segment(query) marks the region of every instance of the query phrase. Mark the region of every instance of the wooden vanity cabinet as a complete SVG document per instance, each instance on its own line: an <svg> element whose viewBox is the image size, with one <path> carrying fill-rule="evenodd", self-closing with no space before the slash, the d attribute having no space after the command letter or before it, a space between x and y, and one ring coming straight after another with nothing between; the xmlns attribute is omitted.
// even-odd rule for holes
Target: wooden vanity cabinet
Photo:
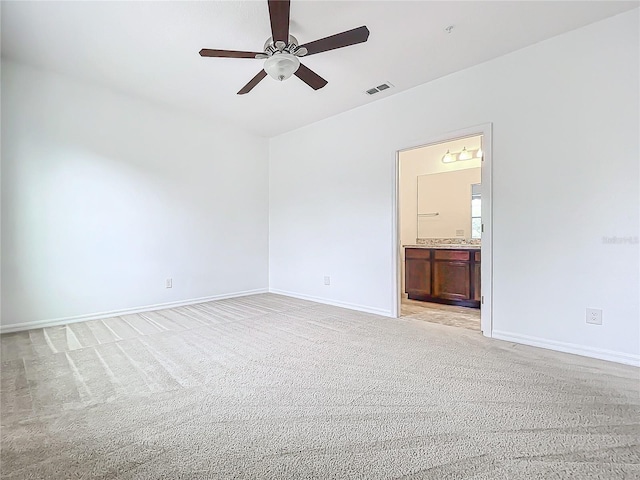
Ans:
<svg viewBox="0 0 640 480"><path fill-rule="evenodd" d="M411 285L411 290L414 295L431 295L431 251L426 249L407 249L405 252L405 286Z"/></svg>
<svg viewBox="0 0 640 480"><path fill-rule="evenodd" d="M481 299L480 276L480 250L473 250L405 248L405 291L411 299L479 308Z"/></svg>
<svg viewBox="0 0 640 480"><path fill-rule="evenodd" d="M474 291L473 300L481 303L481 262L480 264L481 255L479 251L474 253L473 274L472 280L473 282L473 293Z"/></svg>

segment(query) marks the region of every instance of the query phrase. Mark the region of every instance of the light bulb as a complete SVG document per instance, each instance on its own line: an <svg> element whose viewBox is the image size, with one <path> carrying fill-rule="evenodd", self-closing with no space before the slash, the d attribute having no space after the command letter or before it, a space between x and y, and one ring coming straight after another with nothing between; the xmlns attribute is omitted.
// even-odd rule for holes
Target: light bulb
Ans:
<svg viewBox="0 0 640 480"><path fill-rule="evenodd" d="M445 163L450 163L455 161L455 159L453 155L451 154L449 150L448 149L446 153L442 158L442 162Z"/></svg>
<svg viewBox="0 0 640 480"><path fill-rule="evenodd" d="M264 70L273 78L280 81L290 78L298 69L300 65L300 61L296 56L286 53L275 53L264 62Z"/></svg>
<svg viewBox="0 0 640 480"><path fill-rule="evenodd" d="M467 151L466 147L463 147L463 149L461 152L458 157L458 160L468 160L472 158L471 152Z"/></svg>
<svg viewBox="0 0 640 480"><path fill-rule="evenodd" d="M481 148L479 148L476 153L476 157L478 158L482 158L483 154L483 152Z"/></svg>

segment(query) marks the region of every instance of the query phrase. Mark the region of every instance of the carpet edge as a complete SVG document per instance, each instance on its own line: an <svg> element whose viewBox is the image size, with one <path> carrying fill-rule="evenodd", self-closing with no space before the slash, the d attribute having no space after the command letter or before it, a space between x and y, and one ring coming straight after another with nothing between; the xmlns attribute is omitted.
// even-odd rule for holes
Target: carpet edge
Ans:
<svg viewBox="0 0 640 480"><path fill-rule="evenodd" d="M164 303L148 305L102 312L98 312L75 316L39 320L27 322L4 325L0 325L0 334L22 331L39 328L43 328L99 319L108 318L116 316L146 312L202 303L213 301L265 293L269 293L268 288L260 288L251 290L228 293Z"/></svg>

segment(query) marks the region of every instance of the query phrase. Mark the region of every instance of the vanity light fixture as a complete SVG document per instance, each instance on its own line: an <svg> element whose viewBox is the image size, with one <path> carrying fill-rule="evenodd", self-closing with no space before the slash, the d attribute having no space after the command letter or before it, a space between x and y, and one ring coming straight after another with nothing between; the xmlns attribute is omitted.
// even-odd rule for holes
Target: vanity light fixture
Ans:
<svg viewBox="0 0 640 480"><path fill-rule="evenodd" d="M467 150L466 147L463 147L462 151L457 153L451 153L449 149L447 151L445 155L441 159L442 163L451 163L457 161L461 161L470 160L476 158L482 158L483 154L481 147L477 150Z"/></svg>

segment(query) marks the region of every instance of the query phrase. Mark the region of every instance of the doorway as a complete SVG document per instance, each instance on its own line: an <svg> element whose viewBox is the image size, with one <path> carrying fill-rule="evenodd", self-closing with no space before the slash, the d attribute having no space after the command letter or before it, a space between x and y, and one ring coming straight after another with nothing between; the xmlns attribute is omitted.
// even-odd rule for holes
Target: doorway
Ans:
<svg viewBox="0 0 640 480"><path fill-rule="evenodd" d="M404 316L482 331L483 335L491 337L492 327L492 285L491 178L492 133L491 123L449 133L396 150L395 236L394 255L395 268L394 317Z"/></svg>

